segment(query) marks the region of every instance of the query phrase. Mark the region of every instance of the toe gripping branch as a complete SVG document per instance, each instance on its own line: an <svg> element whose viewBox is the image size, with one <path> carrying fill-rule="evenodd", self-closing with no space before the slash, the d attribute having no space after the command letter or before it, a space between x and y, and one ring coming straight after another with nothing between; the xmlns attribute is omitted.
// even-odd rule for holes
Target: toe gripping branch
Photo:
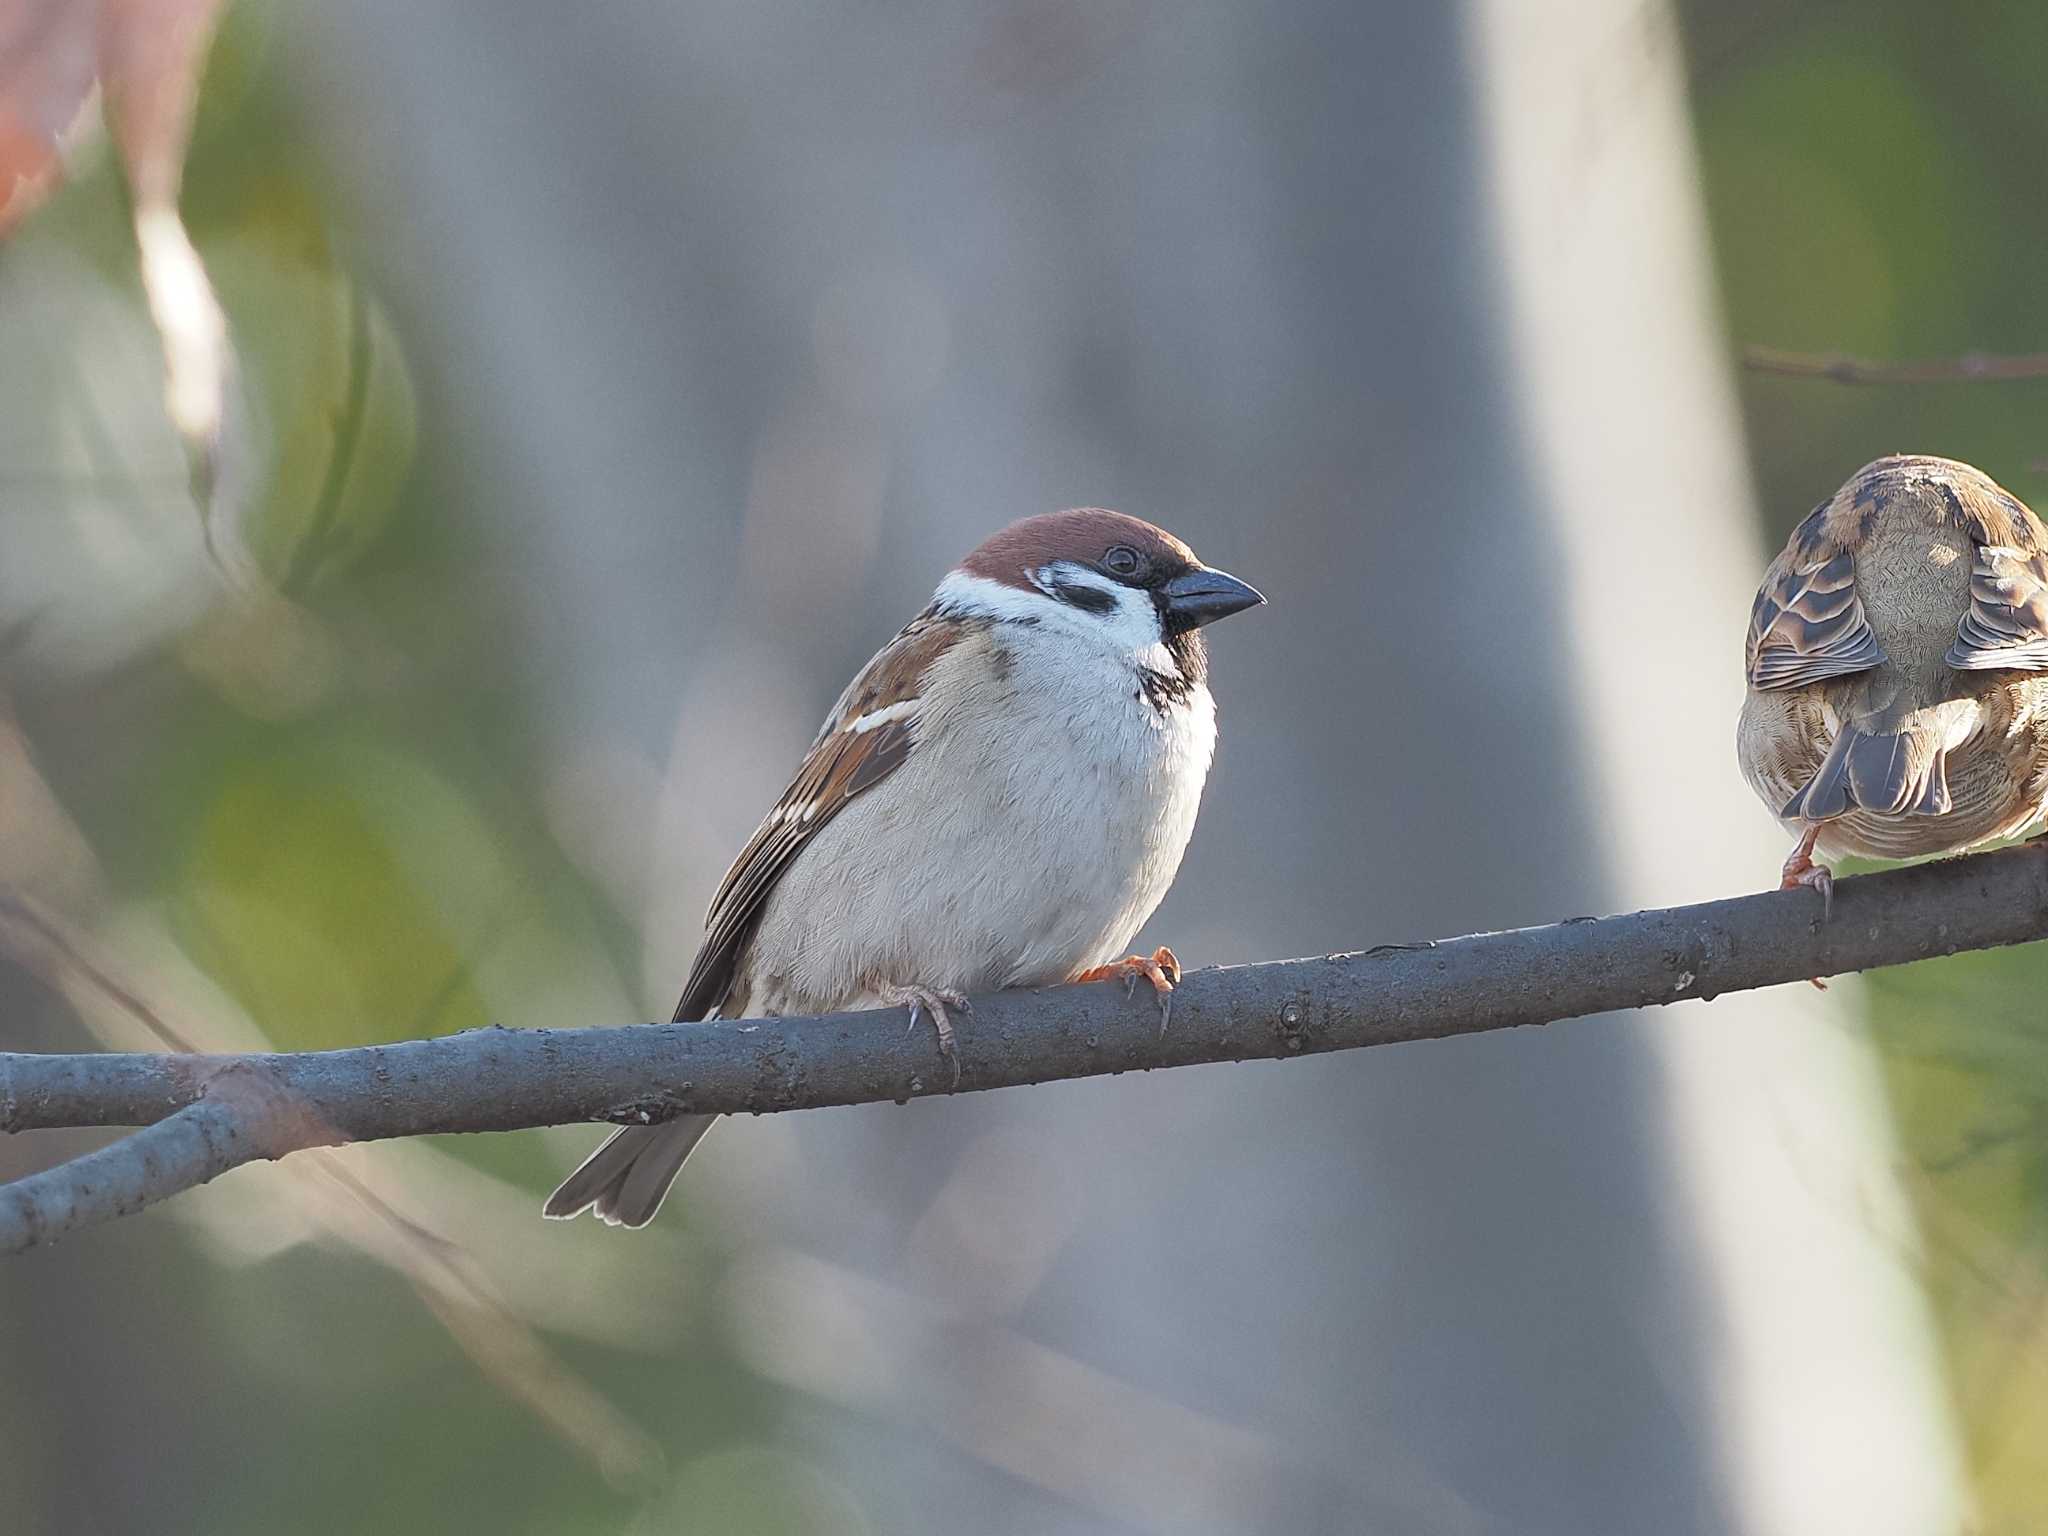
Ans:
<svg viewBox="0 0 2048 1536"><path fill-rule="evenodd" d="M1165 1034L1171 1015L1171 995L1182 974L1182 967L1171 949L1161 945L1149 956L1129 955L1120 960L1091 968L1072 978L1078 984L1118 978L1124 979L1126 996L1131 997L1141 976L1150 983L1158 1000L1160 1011L1160 1034Z"/></svg>

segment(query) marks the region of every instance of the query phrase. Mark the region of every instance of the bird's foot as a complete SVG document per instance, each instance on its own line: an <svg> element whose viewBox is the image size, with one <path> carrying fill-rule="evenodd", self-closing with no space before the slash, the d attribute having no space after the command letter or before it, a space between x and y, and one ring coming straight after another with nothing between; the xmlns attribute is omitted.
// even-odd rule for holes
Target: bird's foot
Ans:
<svg viewBox="0 0 2048 1536"><path fill-rule="evenodd" d="M1121 977L1125 980L1126 997L1133 994L1140 976L1152 984L1160 1009L1160 1033L1165 1034L1171 1015L1171 995L1182 974L1181 964L1170 948L1160 946L1150 956L1130 955L1120 960L1086 970L1072 979L1079 984Z"/></svg>
<svg viewBox="0 0 2048 1536"><path fill-rule="evenodd" d="M1816 825L1806 831L1782 866L1781 889L1811 888L1819 892L1823 900L1823 920L1831 916L1833 877L1830 868L1815 861L1812 856L1820 827Z"/></svg>
<svg viewBox="0 0 2048 1536"><path fill-rule="evenodd" d="M1826 865L1810 864L1806 868L1795 870L1788 865L1781 883L1781 889L1813 888L1822 895L1824 906L1824 918L1831 910L1833 883L1832 872Z"/></svg>
<svg viewBox="0 0 2048 1536"><path fill-rule="evenodd" d="M1782 867L1781 889L1811 888L1819 891L1823 902L1823 922L1831 916L1833 885L1832 871L1825 865L1815 862L1812 856L1820 828L1817 823L1808 827ZM1826 982L1816 976L1808 979L1816 989L1827 990Z"/></svg>
<svg viewBox="0 0 2048 1536"><path fill-rule="evenodd" d="M909 1017L907 1033L916 1029L922 1014L929 1014L935 1029L939 1050L951 1070L951 1087L957 1087L962 1076L955 1043L955 1033L948 1010L953 1007L970 1014L973 1009L966 995L957 991L916 986L889 987L879 994L884 1006L907 1006Z"/></svg>

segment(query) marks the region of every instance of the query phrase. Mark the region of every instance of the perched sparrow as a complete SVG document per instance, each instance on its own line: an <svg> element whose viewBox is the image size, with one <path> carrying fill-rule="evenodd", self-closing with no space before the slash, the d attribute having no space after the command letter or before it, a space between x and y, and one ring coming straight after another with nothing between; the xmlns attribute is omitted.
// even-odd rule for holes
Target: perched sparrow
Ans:
<svg viewBox="0 0 2048 1536"><path fill-rule="evenodd" d="M949 1059L954 1049L949 1012L973 992L1128 974L1168 992L1179 971L1169 951L1112 962L1166 894L1191 834L1216 735L1201 626L1264 601L1246 582L1203 565L1180 539L1138 519L1097 508L1028 517L988 539L940 582L931 604L870 661L841 695L790 785L725 876L708 911L705 935L674 1019L783 1015L908 1005L912 1026L927 1012ZM592 1206L607 1224L647 1224L713 1116L618 1130L548 1199L545 1214L566 1219Z"/></svg>
<svg viewBox="0 0 2048 1536"><path fill-rule="evenodd" d="M1736 740L1743 773L1757 793L1799 841L1783 867L1784 885L1831 890L1831 874L1812 854L1901 858L1947 852L2018 834L2040 818L2048 797L2048 532L2021 501L1966 463L1900 455L1869 463L1799 525L1767 572L1753 607L1746 647L1748 690Z"/></svg>

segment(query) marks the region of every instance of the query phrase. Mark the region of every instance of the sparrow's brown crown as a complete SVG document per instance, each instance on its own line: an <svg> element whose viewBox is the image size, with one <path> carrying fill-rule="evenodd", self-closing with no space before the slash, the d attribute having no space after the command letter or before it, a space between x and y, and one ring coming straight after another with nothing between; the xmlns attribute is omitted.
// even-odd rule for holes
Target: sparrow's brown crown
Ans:
<svg viewBox="0 0 2048 1536"><path fill-rule="evenodd" d="M962 561L960 569L970 574L1028 590L1032 585L1030 574L1056 561L1066 561L1098 569L1135 586L1169 578L1201 565L1191 548L1176 536L1142 519L1102 508L1078 508L1028 517L1013 523L988 538ZM1118 550L1128 550L1140 560L1136 567L1120 569L1129 562L1109 559Z"/></svg>

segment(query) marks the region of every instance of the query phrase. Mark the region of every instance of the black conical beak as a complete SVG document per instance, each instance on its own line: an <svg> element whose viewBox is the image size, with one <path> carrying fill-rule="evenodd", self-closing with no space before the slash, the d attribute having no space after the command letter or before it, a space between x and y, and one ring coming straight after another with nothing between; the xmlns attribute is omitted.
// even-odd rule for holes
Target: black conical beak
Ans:
<svg viewBox="0 0 2048 1536"><path fill-rule="evenodd" d="M1198 567L1168 580L1161 589L1166 615L1181 628L1196 628L1266 602L1264 596L1250 585L1223 571Z"/></svg>

